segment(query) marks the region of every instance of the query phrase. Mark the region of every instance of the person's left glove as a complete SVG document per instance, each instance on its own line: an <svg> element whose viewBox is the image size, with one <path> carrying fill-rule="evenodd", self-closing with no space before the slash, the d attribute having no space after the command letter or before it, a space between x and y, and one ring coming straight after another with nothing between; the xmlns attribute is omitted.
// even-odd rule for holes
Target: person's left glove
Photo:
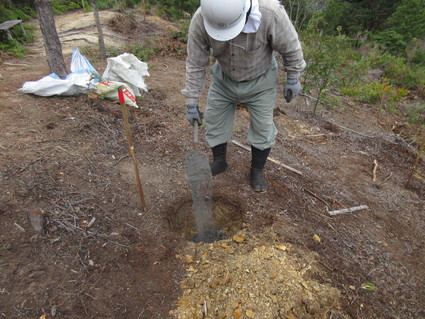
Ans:
<svg viewBox="0 0 425 319"><path fill-rule="evenodd" d="M284 86L284 96L286 100L287 104L288 103L298 95L301 90L301 85L298 79L294 79L288 78Z"/></svg>
<svg viewBox="0 0 425 319"><path fill-rule="evenodd" d="M202 125L202 123L203 113L199 111L198 105L187 105L186 116L186 118L193 127L195 119L198 123L198 125Z"/></svg>

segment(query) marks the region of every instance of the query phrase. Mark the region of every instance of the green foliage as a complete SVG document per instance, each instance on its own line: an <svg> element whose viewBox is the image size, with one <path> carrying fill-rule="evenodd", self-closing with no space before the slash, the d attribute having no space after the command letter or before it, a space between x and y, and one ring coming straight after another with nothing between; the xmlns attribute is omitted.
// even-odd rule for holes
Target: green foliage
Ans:
<svg viewBox="0 0 425 319"><path fill-rule="evenodd" d="M330 0L326 6L314 13L308 24L307 28L311 28L313 27L323 32L328 35L337 35L337 27L342 26L344 30L347 27L344 22L344 16L346 11L348 7L348 3L338 0Z"/></svg>
<svg viewBox="0 0 425 319"><path fill-rule="evenodd" d="M159 50L160 49L156 47L156 40L155 38L151 38L147 40L145 44L140 45L136 44L131 45L128 49L128 52L136 56L139 60L147 62L151 57L156 55Z"/></svg>
<svg viewBox="0 0 425 319"><path fill-rule="evenodd" d="M319 103L323 103L330 100L327 98L328 88L332 86L337 86L341 81L341 71L349 56L347 52L351 53L349 39L345 36L340 34L336 36L328 36L321 33L316 33L308 29L303 38L303 42L307 45L304 48L304 53L307 64L305 71L305 79L304 88L312 94L316 94L316 102L314 106L313 113L315 113ZM346 75L349 71L345 69ZM342 30L339 27L339 32Z"/></svg>
<svg viewBox="0 0 425 319"><path fill-rule="evenodd" d="M422 0L403 0L397 8L395 12L388 18L385 29L374 35L372 35L372 39L384 46L390 53L398 55L405 55L405 51L411 41L417 38L421 39L425 39L425 6Z"/></svg>
<svg viewBox="0 0 425 319"><path fill-rule="evenodd" d="M425 50L417 50L410 58L410 62L412 65L421 66L425 66Z"/></svg>
<svg viewBox="0 0 425 319"><path fill-rule="evenodd" d="M398 88L388 83L388 82L385 78L378 82L372 82L361 85L354 87L347 87L340 90L343 95L352 96L362 102L374 104L379 104L382 108L389 107L395 109L398 105L409 93L409 91L403 88Z"/></svg>
<svg viewBox="0 0 425 319"><path fill-rule="evenodd" d="M116 4L117 3L116 0L97 0L97 4L98 10L104 10L114 8L114 7Z"/></svg>
<svg viewBox="0 0 425 319"><path fill-rule="evenodd" d="M192 15L200 5L199 0L161 0L159 1L150 1L150 3L155 4L161 9L164 14L166 14L169 19L174 20L178 20L186 16L187 14Z"/></svg>
<svg viewBox="0 0 425 319"><path fill-rule="evenodd" d="M171 30L169 31L170 35L173 39L178 40L184 43L187 43L188 37L188 32L190 24L190 20L188 19L184 20L182 20L181 23L179 30L180 31L175 31Z"/></svg>
<svg viewBox="0 0 425 319"><path fill-rule="evenodd" d="M360 288L370 291L377 291L378 289L374 283L373 283L367 282L369 283L363 283Z"/></svg>
<svg viewBox="0 0 425 319"><path fill-rule="evenodd" d="M34 41L35 36L33 31L34 27L24 24L24 29L25 27L26 34L24 34L19 26L16 26L10 29L9 30L13 38L14 39L9 39L4 31L0 33L0 52L4 52L6 54L21 57L23 57L26 53L28 51L25 45Z"/></svg>
<svg viewBox="0 0 425 319"><path fill-rule="evenodd" d="M10 40L10 39L7 41L0 41L0 52L4 52L10 55L16 56L19 57L23 57L27 51L27 48L18 41L15 39Z"/></svg>
<svg viewBox="0 0 425 319"><path fill-rule="evenodd" d="M408 106L407 109L407 116L409 120L409 122L414 124L418 124L422 123L422 124L425 128L425 103L423 102L422 102L417 105Z"/></svg>
<svg viewBox="0 0 425 319"><path fill-rule="evenodd" d="M18 20L29 21L32 17L36 16L35 10L32 8L28 6L19 7L11 6L6 7L6 6L0 3L0 23L5 21L12 20Z"/></svg>
<svg viewBox="0 0 425 319"><path fill-rule="evenodd" d="M336 28L341 25L345 33L352 36L369 31L375 32L380 29L395 10L396 6L401 0L376 0L372 1L368 0L349 1L339 0L330 0L326 6L318 13L319 19L322 23L322 30L329 34L336 34Z"/></svg>
<svg viewBox="0 0 425 319"><path fill-rule="evenodd" d="M280 0L281 3L285 8L292 22L297 30L302 30L308 23L315 13L319 8L324 6L324 4L328 1L324 0Z"/></svg>
<svg viewBox="0 0 425 319"><path fill-rule="evenodd" d="M371 67L377 68L381 68L384 72L384 76L392 83L399 86L405 87L412 90L417 90L425 86L425 66L417 65L411 65L407 62L406 58L399 57L386 53L379 52L370 56Z"/></svg>
<svg viewBox="0 0 425 319"><path fill-rule="evenodd" d="M65 0L52 0L52 10L54 14L62 14L69 10L80 8L82 7L82 5L81 1Z"/></svg>

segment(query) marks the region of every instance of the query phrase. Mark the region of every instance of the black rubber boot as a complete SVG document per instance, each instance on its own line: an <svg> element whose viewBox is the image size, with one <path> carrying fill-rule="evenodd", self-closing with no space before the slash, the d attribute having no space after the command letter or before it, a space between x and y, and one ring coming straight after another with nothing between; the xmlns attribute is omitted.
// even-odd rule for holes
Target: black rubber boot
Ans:
<svg viewBox="0 0 425 319"><path fill-rule="evenodd" d="M211 169L211 172L213 176L217 175L223 172L227 169L228 165L226 161L226 157L227 143L223 143L216 146L212 148L213 157L213 161L210 165Z"/></svg>
<svg viewBox="0 0 425 319"><path fill-rule="evenodd" d="M266 180L264 173L264 167L268 156L270 152L271 148L260 150L252 146L251 145L252 152L252 156L251 171L250 178L251 184L253 188L256 192L268 192L269 186Z"/></svg>

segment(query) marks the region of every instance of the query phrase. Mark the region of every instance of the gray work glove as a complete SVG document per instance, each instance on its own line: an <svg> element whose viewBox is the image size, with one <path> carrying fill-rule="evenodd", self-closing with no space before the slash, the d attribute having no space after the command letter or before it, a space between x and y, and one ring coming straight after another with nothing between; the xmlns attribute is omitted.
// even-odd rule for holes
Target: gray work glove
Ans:
<svg viewBox="0 0 425 319"><path fill-rule="evenodd" d="M193 127L195 119L198 123L198 125L202 125L202 123L203 113L199 111L198 105L187 105L186 116L186 118Z"/></svg>
<svg viewBox="0 0 425 319"><path fill-rule="evenodd" d="M301 90L301 85L298 79L294 79L288 78L284 86L284 96L286 100L287 104L288 103L294 98L298 95Z"/></svg>

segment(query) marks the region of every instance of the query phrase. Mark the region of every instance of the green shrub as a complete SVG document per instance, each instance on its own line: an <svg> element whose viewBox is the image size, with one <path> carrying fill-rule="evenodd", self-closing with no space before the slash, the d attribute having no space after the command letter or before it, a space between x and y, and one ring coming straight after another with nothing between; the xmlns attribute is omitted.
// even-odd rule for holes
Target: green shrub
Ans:
<svg viewBox="0 0 425 319"><path fill-rule="evenodd" d="M152 56L156 55L157 52L156 49L148 44L141 45L133 44L128 48L128 52L132 54L138 58L140 60L145 62L149 60Z"/></svg>
<svg viewBox="0 0 425 319"><path fill-rule="evenodd" d="M18 20L29 21L31 18L36 16L36 13L34 9L30 7L26 6L21 7L17 8L13 6L9 7L7 7L0 3L0 23L5 21L12 20Z"/></svg>
<svg viewBox="0 0 425 319"><path fill-rule="evenodd" d="M0 41L0 51L4 52L10 55L21 57L25 56L27 50L28 49L17 40L15 39L8 39L8 41Z"/></svg>
<svg viewBox="0 0 425 319"><path fill-rule="evenodd" d="M356 100L367 103L379 105L381 109L385 110L386 108L392 112L397 113L398 107L400 103L410 92L403 88L398 88L388 83L388 82L385 78L381 81L377 82L368 83L354 87L345 88L341 89L341 94L354 97Z"/></svg>
<svg viewBox="0 0 425 319"><path fill-rule="evenodd" d="M172 38L178 40L182 42L187 43L188 37L188 32L190 24L190 20L188 19L184 20L182 20L181 23L179 30L180 31L176 31L170 30L169 33Z"/></svg>
<svg viewBox="0 0 425 319"><path fill-rule="evenodd" d="M358 78L357 73L358 70L351 66L351 61L358 61L359 65L363 65L361 57L353 52L350 40L345 36L341 34L341 28L338 28L339 36L328 36L321 33L314 32L311 30L306 30L303 38L304 50L304 54L307 65L305 69L305 77L304 88L311 93L316 95L316 102L314 106L313 113L315 113L319 102L327 106L331 100L328 96L328 88L334 86L344 86Z"/></svg>
<svg viewBox="0 0 425 319"><path fill-rule="evenodd" d="M59 15L57 14L62 14L69 10L80 8L82 7L82 3L80 1L64 0L52 0L52 9L54 14Z"/></svg>

